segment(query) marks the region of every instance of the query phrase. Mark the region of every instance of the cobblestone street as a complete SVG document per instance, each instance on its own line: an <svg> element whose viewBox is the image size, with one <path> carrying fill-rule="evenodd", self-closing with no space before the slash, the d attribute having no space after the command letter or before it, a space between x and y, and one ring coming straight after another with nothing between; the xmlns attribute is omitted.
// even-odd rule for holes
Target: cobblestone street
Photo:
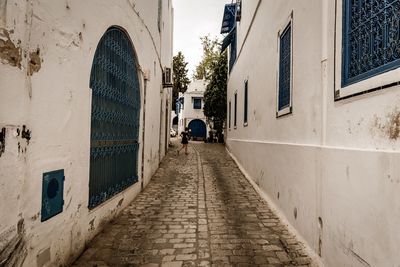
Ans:
<svg viewBox="0 0 400 267"><path fill-rule="evenodd" d="M256 192L227 153L223 145L215 144L190 143L188 157L183 152L178 156L176 152L178 145L175 140L172 147L149 184L128 207L89 244L88 248L74 264L76 266L240 266L308 266L312 263L304 250L303 245L297 241L269 208L267 204Z"/></svg>

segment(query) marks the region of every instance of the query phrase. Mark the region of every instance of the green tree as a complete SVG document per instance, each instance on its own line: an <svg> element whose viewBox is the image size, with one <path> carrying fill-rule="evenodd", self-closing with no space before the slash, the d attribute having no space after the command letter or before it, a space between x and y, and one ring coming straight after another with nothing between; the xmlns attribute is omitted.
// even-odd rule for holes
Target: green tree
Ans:
<svg viewBox="0 0 400 267"><path fill-rule="evenodd" d="M188 85L190 81L187 75L188 71L187 67L188 63L186 61L185 63L185 58L182 52L178 52L178 54L177 55L173 57L173 102L174 104L175 103L177 98L178 98L179 92L180 92L184 93L187 89ZM173 103L173 111L174 109L175 111L175 106Z"/></svg>
<svg viewBox="0 0 400 267"><path fill-rule="evenodd" d="M193 78L199 80L204 79L208 80L210 79L211 71L211 67L213 63L214 62L218 59L220 52L220 48L217 37L213 39L211 39L209 35L201 37L200 36L201 44L202 44L203 54L201 62L196 67L195 71L193 75Z"/></svg>
<svg viewBox="0 0 400 267"><path fill-rule="evenodd" d="M213 129L217 131L217 134L220 140L226 117L227 103L227 76L228 68L227 63L228 63L226 50L225 52L217 54L210 64L209 70L208 83L204 96L204 113L208 120L213 121Z"/></svg>

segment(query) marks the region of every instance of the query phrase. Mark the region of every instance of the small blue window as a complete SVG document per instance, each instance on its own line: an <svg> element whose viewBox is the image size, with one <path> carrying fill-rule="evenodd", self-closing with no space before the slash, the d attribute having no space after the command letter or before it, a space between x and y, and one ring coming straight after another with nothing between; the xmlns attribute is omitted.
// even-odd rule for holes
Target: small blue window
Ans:
<svg viewBox="0 0 400 267"><path fill-rule="evenodd" d="M201 98L193 98L193 108L196 109L201 109L202 102Z"/></svg>
<svg viewBox="0 0 400 267"><path fill-rule="evenodd" d="M244 124L247 125L248 121L248 80L246 80L244 84Z"/></svg>
<svg viewBox="0 0 400 267"><path fill-rule="evenodd" d="M284 109L290 107L291 97L291 63L292 65L291 58L292 53L291 42L291 23L285 28L285 29L280 36L279 64L279 79L278 112Z"/></svg>
<svg viewBox="0 0 400 267"><path fill-rule="evenodd" d="M237 93L235 93L234 98L234 127L238 126L237 125Z"/></svg>
<svg viewBox="0 0 400 267"><path fill-rule="evenodd" d="M372 0L368 1L362 0L343 0L343 37L342 70L342 85L343 87L351 84L399 67L400 63L400 0Z"/></svg>

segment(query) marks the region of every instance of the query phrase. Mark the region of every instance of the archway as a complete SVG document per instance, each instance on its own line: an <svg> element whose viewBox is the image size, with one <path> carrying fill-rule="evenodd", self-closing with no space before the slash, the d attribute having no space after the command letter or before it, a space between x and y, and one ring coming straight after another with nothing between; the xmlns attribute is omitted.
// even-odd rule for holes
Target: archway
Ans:
<svg viewBox="0 0 400 267"><path fill-rule="evenodd" d="M194 140L205 140L206 136L206 125L203 120L196 119L189 122L188 128L191 130L191 136L193 139Z"/></svg>
<svg viewBox="0 0 400 267"><path fill-rule="evenodd" d="M178 125L178 116L175 116L173 119L172 125L173 124L174 125Z"/></svg>
<svg viewBox="0 0 400 267"><path fill-rule="evenodd" d="M136 59L133 47L129 38L125 32L119 28L113 27L108 29L102 37L96 49L90 76L90 87L92 91L91 128L90 167L89 192L89 208L94 208L138 181L137 169L138 161L138 145L140 106L140 92Z"/></svg>

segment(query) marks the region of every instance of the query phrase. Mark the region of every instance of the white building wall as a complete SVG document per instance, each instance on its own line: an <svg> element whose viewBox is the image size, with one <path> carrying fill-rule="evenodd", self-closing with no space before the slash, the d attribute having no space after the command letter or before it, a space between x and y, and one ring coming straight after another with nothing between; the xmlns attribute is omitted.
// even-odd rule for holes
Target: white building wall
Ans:
<svg viewBox="0 0 400 267"><path fill-rule="evenodd" d="M231 128L227 130L227 146L250 176L268 195L317 254L321 252L323 262L328 266L397 266L400 261L400 231L397 226L400 222L400 173L397 166L399 160L398 109L400 102L400 92L397 86L335 102L334 90L340 90L342 1L317 1L289 0L280 2L272 1L244 1L241 21L238 25L238 59L231 72L228 84L228 99L232 104ZM276 118L278 55L278 32L283 29L288 18L293 11L293 113L287 116ZM398 80L400 69L364 81L340 91L341 96L361 89L372 88ZM243 93L244 79L248 79L249 93L249 109L248 126L243 126ZM237 128L233 127L234 92L238 93ZM254 14L256 14L251 28L249 29Z"/></svg>
<svg viewBox="0 0 400 267"><path fill-rule="evenodd" d="M178 135L185 130L185 128L189 126L189 123L193 120L197 119L201 120L205 123L206 127L206 135L208 136L209 127L207 124L206 117L203 110L204 106L204 95L207 85L205 80L195 80L190 83L186 92L182 95L184 98L184 107L179 114L178 131ZM201 98L201 109L194 109L193 102L193 98Z"/></svg>
<svg viewBox="0 0 400 267"><path fill-rule="evenodd" d="M171 67L172 53L172 4L167 0L163 6L163 26L159 32L157 20L158 12L158 0L140 0L120 1L116 0L26 1L9 0L0 2L0 46L9 46L6 50L0 48L0 129L6 128L4 153L0 153L0 215L0 265L7 260L10 266L41 266L43 262L52 265L66 265L78 256L90 239L96 235L106 223L128 205L141 190L141 181L147 184L166 151L166 129L169 125L171 102L171 89L162 89L162 67ZM93 58L99 40L109 27L116 25L124 29L131 39L135 49L140 70L141 109L139 161L138 166L139 182L92 210L87 210L88 202L91 96L89 81ZM63 168L65 173L63 212L45 222L40 222L42 183L42 173ZM23 124L31 133L29 142L21 134ZM142 149L144 149L144 172L142 177ZM144 72L149 73L148 80L144 79Z"/></svg>

